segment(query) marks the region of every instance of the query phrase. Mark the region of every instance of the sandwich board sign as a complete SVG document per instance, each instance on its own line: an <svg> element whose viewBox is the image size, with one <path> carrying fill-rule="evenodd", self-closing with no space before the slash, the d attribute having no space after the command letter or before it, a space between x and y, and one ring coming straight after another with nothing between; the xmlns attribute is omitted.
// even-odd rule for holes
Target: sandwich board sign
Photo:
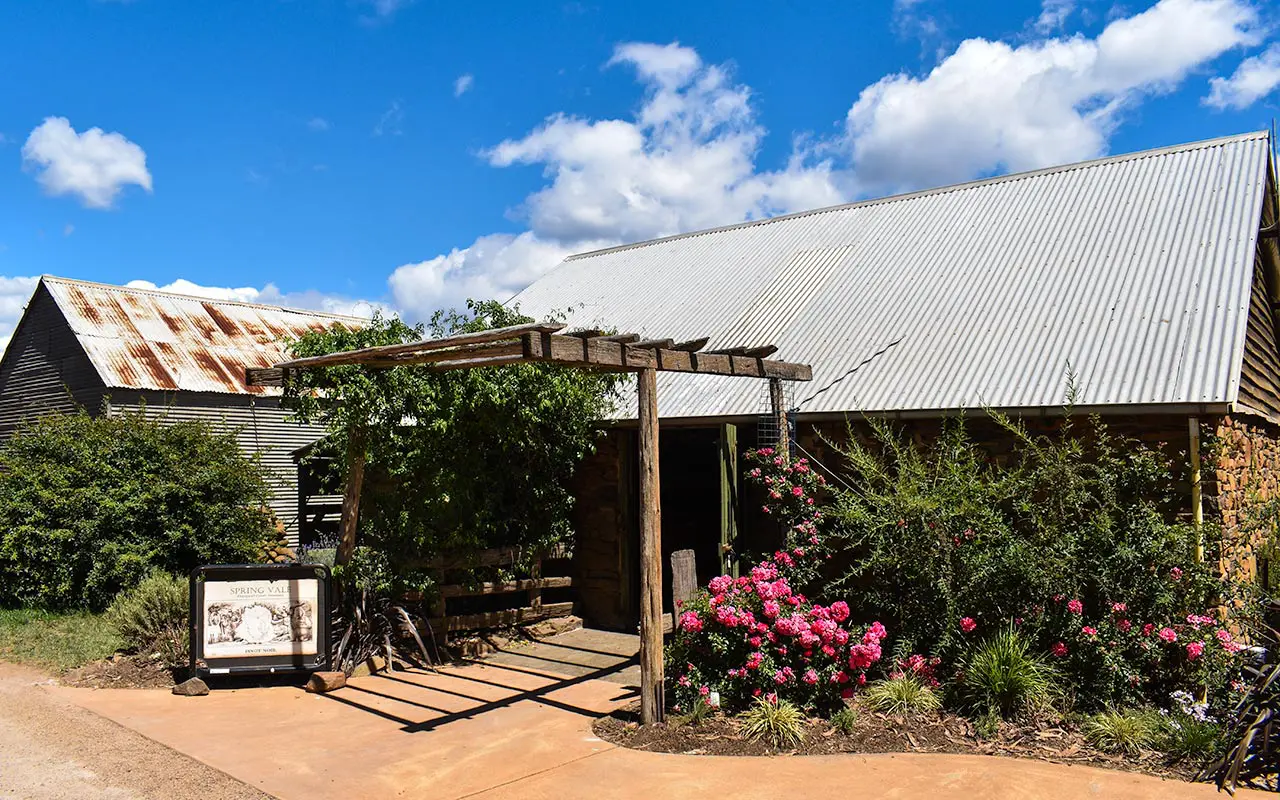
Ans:
<svg viewBox="0 0 1280 800"><path fill-rule="evenodd" d="M268 564L264 565L208 565L195 568L190 575L190 668L196 675L308 672L327 669L329 662L329 568L319 564Z"/></svg>

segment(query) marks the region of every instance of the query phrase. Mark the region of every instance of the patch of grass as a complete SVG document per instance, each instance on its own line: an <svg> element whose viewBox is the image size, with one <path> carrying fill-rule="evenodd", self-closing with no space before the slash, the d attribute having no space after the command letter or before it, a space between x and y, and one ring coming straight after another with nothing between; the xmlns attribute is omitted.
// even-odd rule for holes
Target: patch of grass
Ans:
<svg viewBox="0 0 1280 800"><path fill-rule="evenodd" d="M83 611L67 612L54 612L30 609L0 609L0 659L63 672L109 656L118 650L123 644L113 627L105 623L102 615Z"/></svg>
<svg viewBox="0 0 1280 800"><path fill-rule="evenodd" d="M866 702L872 709L881 713L902 716L937 712L941 706L941 700L932 689L913 676L904 676L877 681L867 686L864 696Z"/></svg>
<svg viewBox="0 0 1280 800"><path fill-rule="evenodd" d="M857 713L855 709L851 707L843 707L832 715L829 720L830 723L836 731L846 735L852 735L857 722Z"/></svg>
<svg viewBox="0 0 1280 800"><path fill-rule="evenodd" d="M1029 643L1011 626L975 646L964 660L962 667L964 678L958 690L966 704L977 714L996 713L1007 720L1023 713L1047 709L1059 694L1057 674L1044 660L1031 652Z"/></svg>
<svg viewBox="0 0 1280 800"><path fill-rule="evenodd" d="M805 717L798 707L788 701L779 699L774 702L759 696L747 711L742 714L744 736L753 741L767 741L779 748L797 746L803 740Z"/></svg>
<svg viewBox="0 0 1280 800"><path fill-rule="evenodd" d="M675 717L672 722L677 725L691 725L695 726L701 723L712 715L716 709L700 696L695 701L691 710L686 714Z"/></svg>
<svg viewBox="0 0 1280 800"><path fill-rule="evenodd" d="M1220 748L1224 734L1223 728L1217 723L1205 720L1198 720L1187 714L1177 714L1173 718L1166 720L1156 745L1168 754L1170 758L1176 761L1204 762L1220 754Z"/></svg>
<svg viewBox="0 0 1280 800"><path fill-rule="evenodd" d="M1110 710L1088 716L1082 724L1082 731L1091 745L1108 752L1136 755L1143 750L1156 746L1164 728L1164 722L1158 713L1146 710L1127 709L1122 711Z"/></svg>

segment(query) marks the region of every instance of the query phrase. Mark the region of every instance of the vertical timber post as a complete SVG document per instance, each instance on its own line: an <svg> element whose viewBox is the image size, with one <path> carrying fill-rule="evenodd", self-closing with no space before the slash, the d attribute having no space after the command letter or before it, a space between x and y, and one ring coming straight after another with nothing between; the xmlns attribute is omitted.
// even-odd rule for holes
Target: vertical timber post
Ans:
<svg viewBox="0 0 1280 800"><path fill-rule="evenodd" d="M355 547L358 526L359 506L365 459L364 432L357 430L351 433L348 443L348 470L342 503L340 523L340 539L335 559L335 564L345 564L350 561Z"/></svg>
<svg viewBox="0 0 1280 800"><path fill-rule="evenodd" d="M655 368L644 368L638 374L639 465L641 586L640 665L641 723L647 725L662 722L665 714L663 662L662 577L661 516L659 472L659 425Z"/></svg>
<svg viewBox="0 0 1280 800"><path fill-rule="evenodd" d="M777 452L782 458L784 464L790 463L790 432L785 404L785 396L781 379L777 378L769 378L769 387L771 408L778 430Z"/></svg>
<svg viewBox="0 0 1280 800"><path fill-rule="evenodd" d="M1188 418L1189 430L1189 461L1191 490L1192 519L1196 538L1195 547L1195 559L1197 563L1203 563L1205 552L1203 534L1203 513L1200 440L1200 426L1198 417L1193 416Z"/></svg>
<svg viewBox="0 0 1280 800"><path fill-rule="evenodd" d="M739 486L737 440L737 425L730 423L720 425L719 445L720 449L720 513L721 517L720 540L720 570L722 575L729 575L736 578L739 574L739 565L733 549L738 532L738 494Z"/></svg>

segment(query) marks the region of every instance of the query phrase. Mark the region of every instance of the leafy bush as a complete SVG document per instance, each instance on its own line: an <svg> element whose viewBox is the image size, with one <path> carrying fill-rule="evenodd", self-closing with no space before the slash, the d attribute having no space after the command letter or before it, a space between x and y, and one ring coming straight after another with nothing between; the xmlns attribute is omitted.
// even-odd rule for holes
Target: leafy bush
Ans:
<svg viewBox="0 0 1280 800"><path fill-rule="evenodd" d="M1163 722L1157 713L1146 710L1108 710L1087 716L1082 726L1082 731L1090 744L1104 751L1135 755L1143 750L1152 748L1160 739L1163 729Z"/></svg>
<svg viewBox="0 0 1280 800"><path fill-rule="evenodd" d="M851 735L856 727L857 719L857 711L852 707L847 706L841 708L831 715L829 721L832 725L833 729L845 735Z"/></svg>
<svg viewBox="0 0 1280 800"><path fill-rule="evenodd" d="M956 689L965 706L980 714L989 713L1008 719L1023 713L1039 711L1049 707L1058 692L1058 676L1046 662L1032 653L1028 643L1016 630L1007 627L974 646L963 658Z"/></svg>
<svg viewBox="0 0 1280 800"><path fill-rule="evenodd" d="M106 617L108 622L117 632L129 648L142 655L159 654L164 663L175 667L186 662L189 642L189 582L160 571L155 571L134 588L122 592L108 609Z"/></svg>
<svg viewBox="0 0 1280 800"><path fill-rule="evenodd" d="M218 431L203 422L186 421L169 423L137 413L95 418L85 413L46 416L20 429L0 453L0 605L103 609L122 590L136 585L154 569L183 574L198 564L249 561L262 542L275 534L262 508L268 489L259 463L242 455L232 433Z"/></svg>
<svg viewBox="0 0 1280 800"><path fill-rule="evenodd" d="M1012 452L997 463L971 438L964 419L948 419L931 445L913 443L884 422L869 419L870 437L862 441L851 427L847 443L835 445L843 457L844 478L829 493L832 501L820 534L835 556L814 584L817 595L843 598L896 632L895 652L920 652L954 666L973 634L1016 620L1035 651L1065 646L1073 656L1053 662L1086 708L1161 702L1172 689L1204 681L1218 682L1232 670L1219 647L1206 660L1185 652L1181 658L1154 658L1153 642L1134 639L1147 623L1177 629L1189 615L1202 615L1230 590L1207 564L1218 564L1213 553L1200 565L1193 556L1198 535L1190 525L1177 522L1176 469L1165 453L1111 433L1097 417L1084 426L1067 415L1052 436L1033 436L1019 423L994 413L984 424L1014 443ZM1113 636L1120 621L1136 626L1134 637ZM1068 614L1066 603L1079 604L1080 613ZM1128 610L1121 617L1111 613L1116 604ZM1203 537L1215 541L1213 527Z"/></svg>
<svg viewBox="0 0 1280 800"><path fill-rule="evenodd" d="M1188 693L1179 691L1171 694L1172 706L1162 719L1162 727L1158 745L1172 760L1202 763L1220 754L1225 731L1215 718L1210 716L1207 703L1198 703Z"/></svg>
<svg viewBox="0 0 1280 800"><path fill-rule="evenodd" d="M786 700L773 696L756 698L748 710L742 714L743 734L752 741L766 741L778 748L793 747L803 741L805 717L798 707Z"/></svg>
<svg viewBox="0 0 1280 800"><path fill-rule="evenodd" d="M716 712L716 707L702 697L698 697L693 703L692 707L687 713L677 717L672 720L674 724L696 726L712 716Z"/></svg>
<svg viewBox="0 0 1280 800"><path fill-rule="evenodd" d="M941 708L941 700L935 692L914 676L901 676L873 682L866 687L864 697L869 707L878 712L899 716L933 713Z"/></svg>
<svg viewBox="0 0 1280 800"><path fill-rule="evenodd" d="M439 372L413 366L368 370L355 364L300 371L285 392L284 403L306 421L324 424L331 435L315 455L332 458L338 474L345 474L346 455L354 448L366 456L360 523L363 543L396 556L395 561L432 557L443 553L512 545L533 552L570 539L572 498L569 488L574 469L593 448L598 420L607 416L622 376L616 373L564 369L552 365L524 364L493 368ZM343 350L416 341L425 337L474 332L534 321L499 303L469 301L467 314L437 313L427 326L410 327L399 320L378 317L356 331L339 326L307 334L291 346L294 357L312 356Z"/></svg>

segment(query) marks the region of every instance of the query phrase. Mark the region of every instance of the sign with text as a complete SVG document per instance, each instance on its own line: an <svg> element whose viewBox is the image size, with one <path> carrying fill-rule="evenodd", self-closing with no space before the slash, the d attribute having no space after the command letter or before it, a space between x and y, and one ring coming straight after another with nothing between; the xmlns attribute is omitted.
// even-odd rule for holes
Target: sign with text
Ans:
<svg viewBox="0 0 1280 800"><path fill-rule="evenodd" d="M198 567L191 575L191 654L193 671L204 674L257 672L308 671L323 669L328 665L328 569L318 565L221 565Z"/></svg>

